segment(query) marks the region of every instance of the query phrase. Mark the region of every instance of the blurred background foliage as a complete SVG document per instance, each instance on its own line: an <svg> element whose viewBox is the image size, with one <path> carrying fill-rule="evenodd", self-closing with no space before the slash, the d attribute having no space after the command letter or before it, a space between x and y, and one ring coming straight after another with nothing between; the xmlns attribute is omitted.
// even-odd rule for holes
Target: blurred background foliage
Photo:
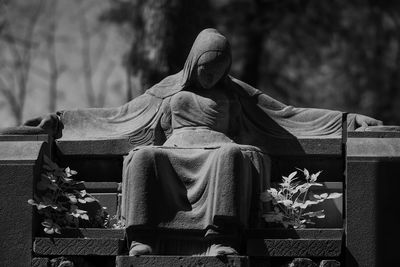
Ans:
<svg viewBox="0 0 400 267"><path fill-rule="evenodd" d="M192 44L198 32L207 27L215 27L230 39L232 47L233 61L231 74L256 87L282 102L296 106L334 109L365 114L381 119L387 124L400 124L400 1L358 0L332 0L328 1L294 0L105 0L0 0L0 127L17 125L27 119L57 110L84 107L104 107L121 105L141 93L164 77L181 69Z"/></svg>

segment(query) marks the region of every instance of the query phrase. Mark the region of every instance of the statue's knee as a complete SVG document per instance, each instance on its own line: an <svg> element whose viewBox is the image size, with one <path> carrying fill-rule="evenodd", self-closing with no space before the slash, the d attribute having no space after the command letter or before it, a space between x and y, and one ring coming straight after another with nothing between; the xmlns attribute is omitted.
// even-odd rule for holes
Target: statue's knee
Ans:
<svg viewBox="0 0 400 267"><path fill-rule="evenodd" d="M146 162L154 160L155 157L159 150L153 147L144 147L134 152L133 159L135 161L144 161Z"/></svg>
<svg viewBox="0 0 400 267"><path fill-rule="evenodd" d="M240 149L238 145L236 144L226 144L221 147L220 150L221 155L232 157L237 156L241 156L242 154Z"/></svg>

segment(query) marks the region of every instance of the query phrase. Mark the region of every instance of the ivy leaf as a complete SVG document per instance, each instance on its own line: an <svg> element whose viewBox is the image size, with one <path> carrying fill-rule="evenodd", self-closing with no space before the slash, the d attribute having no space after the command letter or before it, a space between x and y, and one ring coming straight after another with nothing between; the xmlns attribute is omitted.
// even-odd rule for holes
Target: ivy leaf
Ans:
<svg viewBox="0 0 400 267"><path fill-rule="evenodd" d="M79 216L81 217L80 218L85 220L89 220L89 218L87 214L83 214Z"/></svg>
<svg viewBox="0 0 400 267"><path fill-rule="evenodd" d="M311 217L321 218L325 218L324 210L320 210L318 211L310 212L302 214L304 215L302 216L307 216L313 218Z"/></svg>
<svg viewBox="0 0 400 267"><path fill-rule="evenodd" d="M85 197L84 200L88 203L94 202L98 202L98 200L92 197Z"/></svg>
<svg viewBox="0 0 400 267"><path fill-rule="evenodd" d="M322 171L320 171L316 173L311 175L310 181L313 182L315 182L320 174L321 174Z"/></svg>
<svg viewBox="0 0 400 267"><path fill-rule="evenodd" d="M338 198L342 196L342 193L335 193L337 192L333 193L329 194L330 195L326 198L329 199L334 199Z"/></svg>
<svg viewBox="0 0 400 267"><path fill-rule="evenodd" d="M291 173L288 177L289 180L291 180L297 175L297 171L295 171Z"/></svg>
<svg viewBox="0 0 400 267"><path fill-rule="evenodd" d="M67 196L72 204L76 204L77 203L77 199L75 195L71 193L68 193Z"/></svg>
<svg viewBox="0 0 400 267"><path fill-rule="evenodd" d="M284 199L286 200L282 200L278 201L278 203L282 203L284 206L288 207L292 205L293 203L293 201L292 200Z"/></svg>

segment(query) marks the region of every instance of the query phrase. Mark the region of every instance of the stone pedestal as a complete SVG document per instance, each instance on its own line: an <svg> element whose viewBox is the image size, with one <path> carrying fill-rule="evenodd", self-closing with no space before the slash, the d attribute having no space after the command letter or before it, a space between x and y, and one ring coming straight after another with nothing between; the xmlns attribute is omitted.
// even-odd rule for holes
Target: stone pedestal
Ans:
<svg viewBox="0 0 400 267"><path fill-rule="evenodd" d="M1 196L0 207L0 220L1 224L0 231L0 260L1 266L31 266L32 245L32 241L34 225L33 219L33 208L26 202L33 197L34 180L40 175L42 163L42 154L44 153L46 145L43 141L0 141L0 192Z"/></svg>
<svg viewBox="0 0 400 267"><path fill-rule="evenodd" d="M393 134L392 136L363 133L354 133L348 137L347 148L346 215L346 266L395 266L398 261L398 241L400 237L400 231L397 217L400 212L398 200L400 185L400 135Z"/></svg>
<svg viewBox="0 0 400 267"><path fill-rule="evenodd" d="M224 267L228 266L241 267L248 267L248 257L242 256L231 256L219 258L220 257L193 256L138 256L140 257L132 256L118 256L116 260L116 267L126 267L130 266L141 267L165 267L176 266L187 267L191 266L214 267Z"/></svg>

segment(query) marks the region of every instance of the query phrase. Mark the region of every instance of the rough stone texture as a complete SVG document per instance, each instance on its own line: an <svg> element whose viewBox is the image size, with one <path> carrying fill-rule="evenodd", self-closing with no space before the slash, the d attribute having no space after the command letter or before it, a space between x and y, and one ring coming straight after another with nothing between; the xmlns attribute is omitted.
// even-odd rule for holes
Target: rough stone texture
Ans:
<svg viewBox="0 0 400 267"><path fill-rule="evenodd" d="M43 258L35 257L37 258L33 258L31 262L31 267L47 267L49 263L49 259L47 258Z"/></svg>
<svg viewBox="0 0 400 267"><path fill-rule="evenodd" d="M60 153L64 155L95 155L99 156L103 155L115 156L127 154L135 146L130 143L128 138L117 138L119 139L97 140L56 140L56 145ZM288 155L292 156L299 155L319 155L340 156L342 152L341 142L342 142L341 138L320 138L317 137L313 138L298 138L299 148L294 148L289 142L287 147L281 147L286 144L283 142L279 142L279 147L271 144L270 153L277 156Z"/></svg>
<svg viewBox="0 0 400 267"><path fill-rule="evenodd" d="M258 239L262 241L265 239L341 239L343 235L344 231L342 228L336 229L294 229L274 228L276 229L270 228L271 229L251 229L247 230L246 235L249 239Z"/></svg>
<svg viewBox="0 0 400 267"><path fill-rule="evenodd" d="M172 266L191 267L227 267L225 266L234 267L248 267L248 258L243 256L232 256L221 258L215 257L193 256L188 257L178 256L141 256L137 257L123 256L118 256L116 259L116 267L128 267L132 266L139 267L168 267Z"/></svg>
<svg viewBox="0 0 400 267"><path fill-rule="evenodd" d="M357 138L353 137L348 139L347 148L348 153L347 164L347 195L346 212L347 216L346 239L346 266L395 266L398 261L397 257L398 253L397 245L400 238L400 231L398 227L398 216L400 209L396 198L400 184L398 177L400 172L400 138L367 138L363 137Z"/></svg>
<svg viewBox="0 0 400 267"><path fill-rule="evenodd" d="M283 257L338 257L341 253L341 239L264 239L262 244L259 239L247 240L247 254L250 256L260 256Z"/></svg>
<svg viewBox="0 0 400 267"><path fill-rule="evenodd" d="M27 200L33 197L33 186L35 178L40 175L41 157L45 150L44 142L40 141L30 141L18 142L0 141L0 194L2 195L0 203L0 216L1 220L0 235L0 262L2 266L29 266L31 262L32 241L33 231L32 206L28 205Z"/></svg>
<svg viewBox="0 0 400 267"><path fill-rule="evenodd" d="M120 184L121 183L113 182L84 182L85 187L87 191L87 192L94 193L112 193L119 192L121 191Z"/></svg>
<svg viewBox="0 0 400 267"><path fill-rule="evenodd" d="M82 155L78 156L64 156L56 152L57 156L58 162L60 162L60 166L69 166L71 169L79 171L75 177L75 179L81 180L87 182L113 182L120 183L122 179L122 168L123 156L89 156L83 153Z"/></svg>
<svg viewBox="0 0 400 267"><path fill-rule="evenodd" d="M310 259L306 258L295 258L289 265L288 267L317 267L317 264L315 262Z"/></svg>
<svg viewBox="0 0 400 267"><path fill-rule="evenodd" d="M81 228L77 229L62 229L62 233L60 237L65 238L100 238L119 239L123 239L125 233L124 229L110 229L90 228Z"/></svg>
<svg viewBox="0 0 400 267"><path fill-rule="evenodd" d="M335 260L322 260L320 263L319 267L340 267L340 262Z"/></svg>
<svg viewBox="0 0 400 267"><path fill-rule="evenodd" d="M118 194L116 193L92 193L91 195L99 201L99 202L102 207L107 207L106 212L112 217L117 214L118 206Z"/></svg>
<svg viewBox="0 0 400 267"><path fill-rule="evenodd" d="M91 255L108 256L117 255L122 249L123 245L123 240L119 239L91 238L35 238L33 250L37 255Z"/></svg>
<svg viewBox="0 0 400 267"><path fill-rule="evenodd" d="M135 146L130 143L128 138L121 138L117 139L95 140L57 140L56 145L60 153L64 155L114 155L114 156L127 154Z"/></svg>

